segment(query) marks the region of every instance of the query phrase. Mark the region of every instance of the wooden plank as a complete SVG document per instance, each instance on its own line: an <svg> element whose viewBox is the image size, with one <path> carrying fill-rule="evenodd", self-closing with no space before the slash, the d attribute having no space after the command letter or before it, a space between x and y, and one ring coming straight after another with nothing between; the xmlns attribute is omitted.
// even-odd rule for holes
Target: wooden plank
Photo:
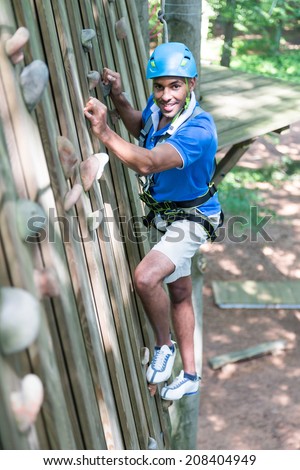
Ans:
<svg viewBox="0 0 300 470"><path fill-rule="evenodd" d="M236 94L240 94L246 91L252 91L254 95L255 95L258 88L267 84L271 84L273 80L259 75L250 75L244 74L241 76L236 74L229 77L223 77L223 79L213 79L213 78L209 81L202 83L201 78L200 80L202 101L213 93L224 95L229 95L233 96Z"/></svg>
<svg viewBox="0 0 300 470"><path fill-rule="evenodd" d="M211 368L215 370L223 367L228 364L242 361L260 357L269 354L274 354L285 349L287 344L285 340L278 340L259 344L255 346L238 351L231 352L222 355L216 356L208 360L208 363Z"/></svg>
<svg viewBox="0 0 300 470"><path fill-rule="evenodd" d="M249 280L244 281L213 281L212 285L216 303L222 308L270 308L274 309L279 308L294 309L300 307L300 282L296 280L295 281L287 280L283 281L263 282Z"/></svg>
<svg viewBox="0 0 300 470"><path fill-rule="evenodd" d="M146 105L146 97L148 97L148 87L145 79L146 59L142 65L137 57L139 56L132 51L136 51L135 43L133 35L133 31L130 27L131 23L129 17L127 7L124 0L120 0L116 3L116 7L118 16L113 19L124 18L127 26L127 34L124 40L119 41L123 47L123 54L126 59L128 66L129 75L132 88L136 97L136 105L138 109L143 109ZM134 22L135 29L138 29L138 22ZM130 7L131 10L135 9L134 2ZM140 38L142 41L142 36L140 31ZM114 10L111 7L111 12Z"/></svg>
<svg viewBox="0 0 300 470"><path fill-rule="evenodd" d="M123 14L128 17L130 24L130 32L132 32L133 38L135 45L132 46L134 51L136 50L139 63L139 68L142 73L142 79L144 86L144 92L146 97L150 96L151 90L151 80L147 80L145 71L148 60L149 55L149 51L146 51L140 24L137 10L136 3L129 0L122 1L127 9L127 16L125 12ZM129 50L132 54L131 46L130 45Z"/></svg>
<svg viewBox="0 0 300 470"><path fill-rule="evenodd" d="M229 145L233 145L284 127L299 119L296 103L300 102L300 86L279 80L242 73L225 70L221 67L215 67L207 75L209 81L203 83L201 88L203 96L201 104L204 109L212 114L216 123L219 140L219 149Z"/></svg>

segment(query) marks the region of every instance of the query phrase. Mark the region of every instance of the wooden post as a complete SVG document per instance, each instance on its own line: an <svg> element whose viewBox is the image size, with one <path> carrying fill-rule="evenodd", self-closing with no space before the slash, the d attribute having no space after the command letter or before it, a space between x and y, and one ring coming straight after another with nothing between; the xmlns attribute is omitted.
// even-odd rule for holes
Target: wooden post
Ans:
<svg viewBox="0 0 300 470"><path fill-rule="evenodd" d="M198 422L200 402L200 391L195 395L184 397L180 400L173 402L169 408L171 431L171 448L176 450L181 449L196 449L197 443ZM193 305L195 317L195 331L194 336L195 350L196 368L197 372L201 377L202 371L202 342L203 320L203 302L202 297L203 275L199 269L199 260L202 254L198 251L194 256L192 261ZM182 368L181 359L177 353L173 376L177 376ZM201 389L201 381L200 386Z"/></svg>

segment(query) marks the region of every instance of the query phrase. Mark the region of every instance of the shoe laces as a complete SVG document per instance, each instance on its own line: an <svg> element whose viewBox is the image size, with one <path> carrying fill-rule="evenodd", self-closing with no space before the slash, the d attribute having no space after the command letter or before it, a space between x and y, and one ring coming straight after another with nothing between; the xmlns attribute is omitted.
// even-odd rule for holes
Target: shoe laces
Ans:
<svg viewBox="0 0 300 470"><path fill-rule="evenodd" d="M197 379L194 380L190 380L189 378L184 377L184 375L182 372L180 375L176 377L172 383L167 387L170 389L174 389L178 388L182 385L188 382L194 383L195 382L199 382L200 379L197 375Z"/></svg>
<svg viewBox="0 0 300 470"><path fill-rule="evenodd" d="M169 389L175 389L179 387L183 384L190 380L189 379L179 376L175 378L171 385L168 386Z"/></svg>
<svg viewBox="0 0 300 470"><path fill-rule="evenodd" d="M155 369L159 370L163 370L171 354L167 353L167 355L164 350L161 349L157 350L154 356L153 361L153 365Z"/></svg>

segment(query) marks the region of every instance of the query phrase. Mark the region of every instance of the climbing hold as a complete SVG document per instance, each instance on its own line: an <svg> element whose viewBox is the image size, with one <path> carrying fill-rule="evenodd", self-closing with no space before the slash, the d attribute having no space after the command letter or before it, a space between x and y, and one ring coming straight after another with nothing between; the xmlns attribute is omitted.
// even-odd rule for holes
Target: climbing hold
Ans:
<svg viewBox="0 0 300 470"><path fill-rule="evenodd" d="M96 35L95 31L92 29L83 29L81 32L81 42L85 51L87 52L92 49L92 40Z"/></svg>
<svg viewBox="0 0 300 470"><path fill-rule="evenodd" d="M65 211L68 211L76 204L80 197L82 193L83 189L80 183L75 183L72 188L72 189L67 192L64 199L64 207Z"/></svg>
<svg viewBox="0 0 300 470"><path fill-rule="evenodd" d="M34 269L34 280L40 299L44 296L54 297L59 295L59 284L56 273L53 268L45 268L41 270Z"/></svg>
<svg viewBox="0 0 300 470"><path fill-rule="evenodd" d="M39 60L35 60L24 68L20 76L20 83L22 90L24 100L28 109L30 113L40 100L48 82L49 77L49 73L47 65L43 61Z"/></svg>
<svg viewBox="0 0 300 470"><path fill-rule="evenodd" d="M33 201L26 199L19 199L16 203L16 216L18 232L22 240L28 242L32 241L32 242L36 241L38 234L46 227L47 219L46 213L45 213L43 208L37 203Z"/></svg>
<svg viewBox="0 0 300 470"><path fill-rule="evenodd" d="M148 383L147 386L147 387L149 391L151 396L153 397L155 395L157 388L157 384L152 384Z"/></svg>
<svg viewBox="0 0 300 470"><path fill-rule="evenodd" d="M146 347L142 347L140 351L140 356L141 364L143 365L147 365L149 363L150 355L149 349Z"/></svg>
<svg viewBox="0 0 300 470"><path fill-rule="evenodd" d="M97 71L93 71L92 69L87 75L89 87L89 90L91 90L95 88L96 87L100 80L100 73Z"/></svg>
<svg viewBox="0 0 300 470"><path fill-rule="evenodd" d="M13 36L6 41L5 46L5 52L10 58L13 64L16 64L24 59L24 54L22 49L27 42L29 38L30 34L28 29L24 27L19 27L16 31Z"/></svg>
<svg viewBox="0 0 300 470"><path fill-rule="evenodd" d="M109 160L109 156L105 153L99 153L93 155L89 157L84 161L80 163L80 174L83 187L84 191L88 191L91 187L94 181L100 179L103 173L105 165Z"/></svg>
<svg viewBox="0 0 300 470"><path fill-rule="evenodd" d="M118 40L125 39L127 36L127 25L125 17L123 17L115 23L115 32Z"/></svg>
<svg viewBox="0 0 300 470"><path fill-rule="evenodd" d="M44 387L39 377L34 374L27 374L22 380L20 386L20 390L11 393L10 400L11 408L15 417L18 427L21 432L26 432L35 421L42 405L44 397Z"/></svg>
<svg viewBox="0 0 300 470"><path fill-rule="evenodd" d="M90 213L87 218L87 222L89 231L92 232L98 229L103 219L103 212L99 210L96 211L91 213Z"/></svg>
<svg viewBox="0 0 300 470"><path fill-rule="evenodd" d="M3 354L9 354L19 352L26 348L37 338L40 326L40 306L38 300L30 293L22 289L13 287L2 287L0 290L0 348Z"/></svg>
<svg viewBox="0 0 300 470"><path fill-rule="evenodd" d="M71 178L74 172L76 166L78 162L75 149L73 145L66 137L62 136L57 136L57 145L60 161L66 178Z"/></svg>
<svg viewBox="0 0 300 470"><path fill-rule="evenodd" d="M107 84L102 83L104 82L100 82L101 90L102 88L103 97L105 98L110 95L111 90L112 86L110 82Z"/></svg>
<svg viewBox="0 0 300 470"><path fill-rule="evenodd" d="M150 436L148 438L148 450L156 450L158 449L158 445L155 439Z"/></svg>
<svg viewBox="0 0 300 470"><path fill-rule="evenodd" d="M80 163L80 174L83 187L84 191L88 191L91 187L97 176L100 164L98 158L93 155L89 157L84 161Z"/></svg>
<svg viewBox="0 0 300 470"><path fill-rule="evenodd" d="M104 171L105 166L108 162L109 161L109 157L108 154L102 152L100 153L94 154L94 155L97 159L99 162L99 166L98 171L95 178L99 180L101 178Z"/></svg>

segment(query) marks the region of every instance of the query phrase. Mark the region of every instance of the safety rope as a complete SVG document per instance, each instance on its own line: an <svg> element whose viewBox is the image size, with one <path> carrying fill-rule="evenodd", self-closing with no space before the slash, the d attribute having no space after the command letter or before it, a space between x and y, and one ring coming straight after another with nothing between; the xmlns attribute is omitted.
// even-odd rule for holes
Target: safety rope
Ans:
<svg viewBox="0 0 300 470"><path fill-rule="evenodd" d="M167 43L169 42L168 35L168 27L166 19L164 18L165 14L165 0L161 0L161 9L159 10L157 15L159 20L163 25L164 35L164 42Z"/></svg>

